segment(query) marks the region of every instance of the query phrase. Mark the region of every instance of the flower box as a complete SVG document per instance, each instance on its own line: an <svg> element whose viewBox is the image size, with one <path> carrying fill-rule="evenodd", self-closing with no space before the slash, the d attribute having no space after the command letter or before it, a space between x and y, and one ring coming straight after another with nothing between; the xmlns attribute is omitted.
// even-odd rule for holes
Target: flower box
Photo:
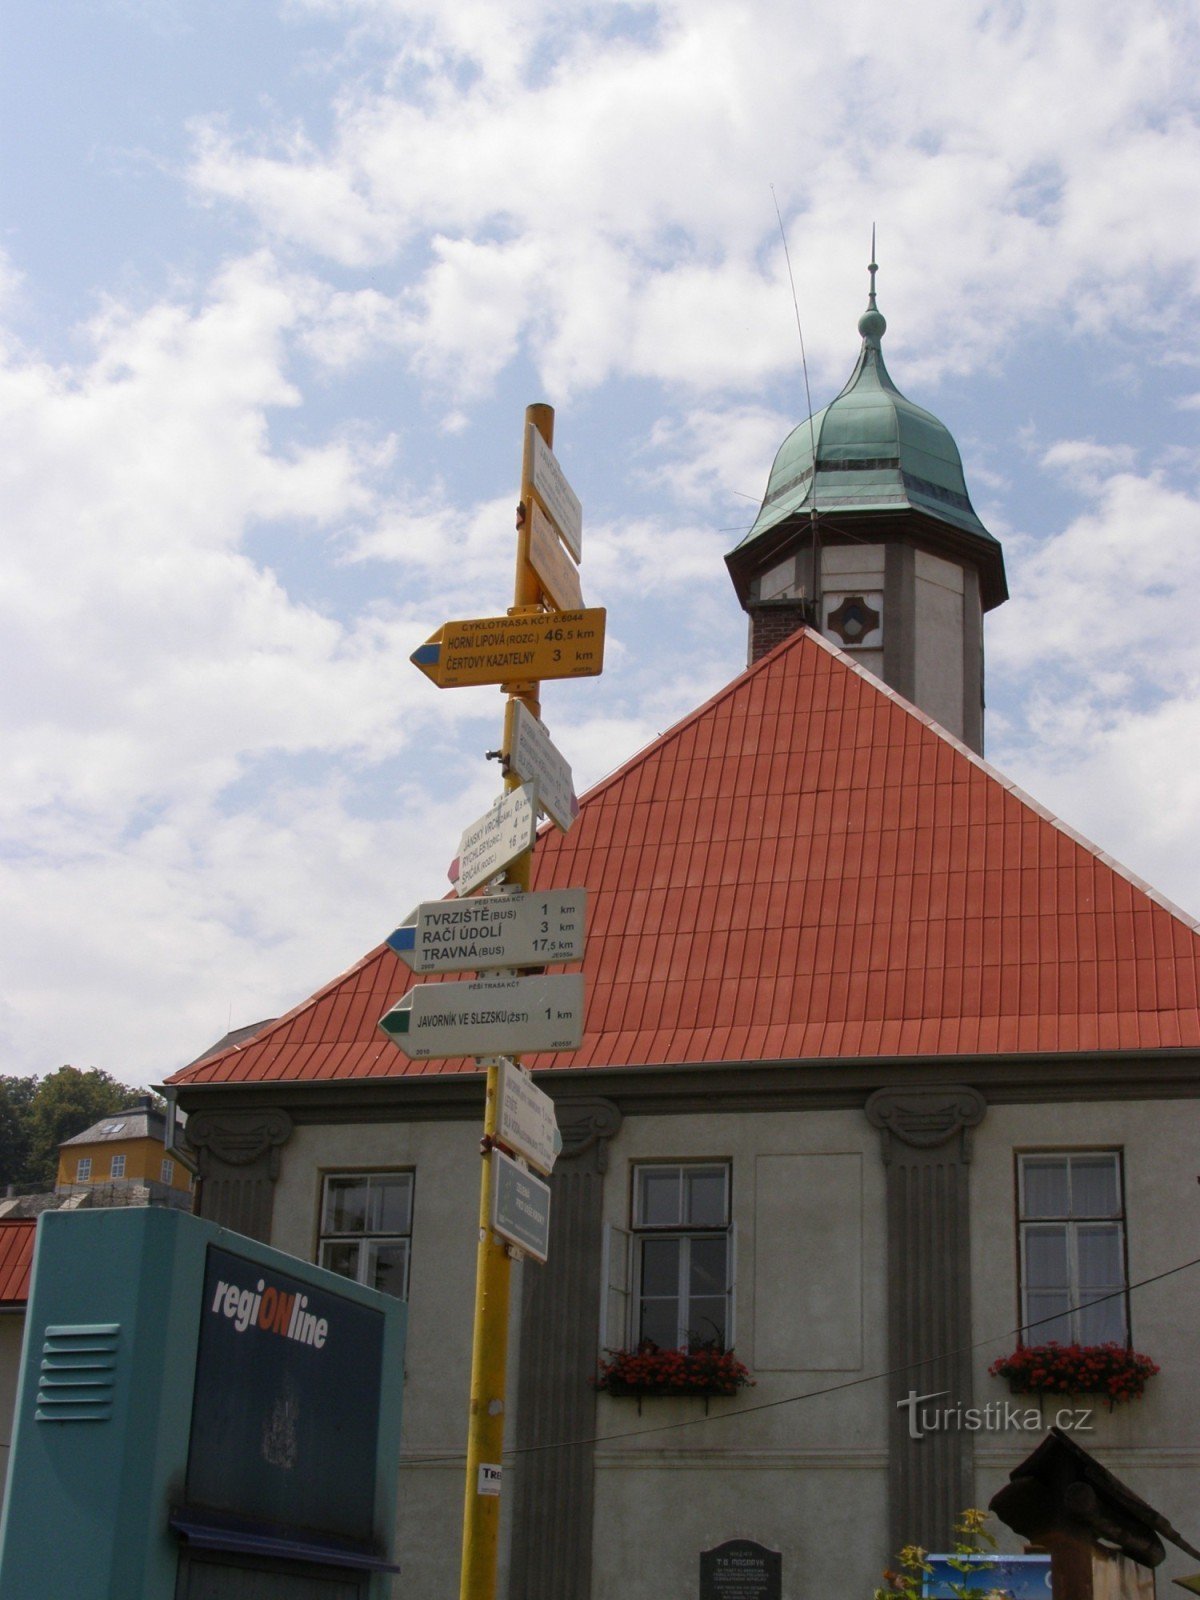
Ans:
<svg viewBox="0 0 1200 1600"><path fill-rule="evenodd" d="M705 1347L692 1351L662 1349L648 1341L633 1350L607 1351L609 1359L601 1361L593 1383L597 1389L615 1396L729 1396L754 1382L747 1369L730 1350Z"/></svg>
<svg viewBox="0 0 1200 1600"><path fill-rule="evenodd" d="M1142 1396L1147 1380L1159 1372L1159 1367L1148 1357L1116 1343L1089 1346L1060 1344L1053 1341L1043 1345L1019 1346L1011 1355L997 1359L989 1368L990 1374L1008 1379L1012 1392L1020 1394L1096 1395L1107 1399L1110 1405Z"/></svg>

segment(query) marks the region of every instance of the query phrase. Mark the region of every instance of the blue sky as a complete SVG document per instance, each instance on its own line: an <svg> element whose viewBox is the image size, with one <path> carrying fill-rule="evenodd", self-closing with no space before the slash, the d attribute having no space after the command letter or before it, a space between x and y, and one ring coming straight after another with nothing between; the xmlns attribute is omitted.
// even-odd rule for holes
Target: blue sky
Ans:
<svg viewBox="0 0 1200 1600"><path fill-rule="evenodd" d="M1200 597L1200 148L1197 20L1190 4L859 0L559 4L425 0L49 0L10 15L0 67L0 705L7 762L0 790L0 1071L98 1065L129 1081L156 1082L233 1025L280 1012L359 957L419 900L440 894L460 832L492 799L501 701L495 690L436 693L406 658L444 620L501 611L509 603L521 422L531 400L557 407L556 452L584 504L584 596L610 610L605 676L545 692L544 717L585 789L742 668L746 631L721 559L752 522L777 446L806 411L795 318L774 204L784 217L816 407L835 394L853 366L873 222L892 377L955 432L976 509L1005 547L1012 601L988 619L988 757L1043 803L1188 910L1200 913L1200 645L1192 608Z"/></svg>

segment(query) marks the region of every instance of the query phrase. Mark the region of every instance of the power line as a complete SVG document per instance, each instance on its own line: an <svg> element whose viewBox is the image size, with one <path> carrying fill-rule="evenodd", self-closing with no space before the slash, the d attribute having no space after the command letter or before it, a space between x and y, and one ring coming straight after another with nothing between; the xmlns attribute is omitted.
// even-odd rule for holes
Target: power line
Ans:
<svg viewBox="0 0 1200 1600"><path fill-rule="evenodd" d="M1085 1307L1077 1304L1066 1310L916 1361L849 1379L817 1389L769 1401L739 1406L737 1410L602 1435L504 1449L505 1459L548 1451L608 1444L630 1439L717 1423L791 1405L873 1383L906 1372L913 1372L940 1361L950 1359L1020 1335ZM1120 1298L1200 1265L1198 1257L1086 1302L1088 1308ZM449 1454L425 1456L399 1464L409 1468L465 1461L465 1450Z"/></svg>

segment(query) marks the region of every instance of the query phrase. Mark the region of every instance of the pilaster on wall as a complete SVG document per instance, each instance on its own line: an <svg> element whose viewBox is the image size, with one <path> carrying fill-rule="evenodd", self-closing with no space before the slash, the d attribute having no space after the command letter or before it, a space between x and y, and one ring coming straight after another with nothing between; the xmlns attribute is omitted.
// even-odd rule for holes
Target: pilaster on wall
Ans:
<svg viewBox="0 0 1200 1600"><path fill-rule="evenodd" d="M537 1448L571 1440L590 1441L595 1435L597 1403L581 1353L593 1350L600 1322L603 1194L608 1142L619 1129L622 1115L613 1102L598 1097L560 1102L556 1109L564 1147L553 1172L548 1263L525 1265L521 1319L516 1476L510 1593L525 1600L589 1600L592 1563L593 1445L587 1442L556 1448Z"/></svg>
<svg viewBox="0 0 1200 1600"><path fill-rule="evenodd" d="M988 1108L981 1094L966 1085L880 1089L866 1101L867 1118L881 1131L887 1177L888 1393L890 1554L911 1543L929 1550L948 1549L957 1514L973 1502L973 1435L961 1428L922 1429L918 1396L931 1411L972 1405L969 1198L970 1130L981 1122Z"/></svg>
<svg viewBox="0 0 1200 1600"><path fill-rule="evenodd" d="M280 1109L260 1112L196 1111L187 1119L187 1140L195 1152L200 1180L198 1214L253 1239L269 1244L272 1223L274 1187L279 1174L281 1147L290 1139L293 1129L292 1117Z"/></svg>

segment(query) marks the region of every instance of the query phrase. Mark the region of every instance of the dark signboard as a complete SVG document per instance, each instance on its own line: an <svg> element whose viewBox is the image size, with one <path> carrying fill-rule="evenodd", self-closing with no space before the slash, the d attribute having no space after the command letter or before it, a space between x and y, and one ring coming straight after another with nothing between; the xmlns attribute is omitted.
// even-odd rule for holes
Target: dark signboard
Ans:
<svg viewBox="0 0 1200 1600"><path fill-rule="evenodd" d="M318 1530L358 1541L372 1536L384 1325L382 1313L212 1245L207 1251L186 1484L187 1503L285 1527Z"/></svg>
<svg viewBox="0 0 1200 1600"><path fill-rule="evenodd" d="M782 1586L782 1557L780 1552L770 1550L752 1540L731 1540L700 1555L700 1600L781 1600Z"/></svg>

